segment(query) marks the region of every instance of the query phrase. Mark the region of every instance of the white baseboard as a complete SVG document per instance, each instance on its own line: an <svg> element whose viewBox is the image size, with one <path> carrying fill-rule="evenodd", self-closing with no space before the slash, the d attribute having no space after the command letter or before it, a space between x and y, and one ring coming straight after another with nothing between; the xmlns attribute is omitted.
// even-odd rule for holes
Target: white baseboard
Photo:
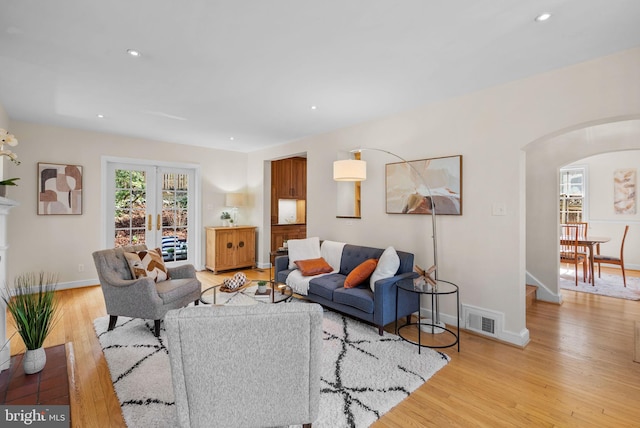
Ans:
<svg viewBox="0 0 640 428"><path fill-rule="evenodd" d="M539 300L558 304L562 304L562 295L558 293L554 293L544 284L535 277L528 272L526 272L526 284L533 285L538 287L536 295L536 299Z"/></svg>
<svg viewBox="0 0 640 428"><path fill-rule="evenodd" d="M489 339L507 343L519 347L523 348L530 342L529 332L526 328L517 333L505 330L503 327L504 323L499 321L497 324L498 328L494 335L486 335ZM440 320L449 326L456 326L456 317L450 314L440 313ZM431 310L426 308L421 308L420 312L422 317L431 317ZM460 326L460 330L467 330L465 327L465 321L461 318L465 315L461 312ZM471 331L473 333L481 337L485 335L479 332ZM497 314L497 318L503 319L503 314ZM491 311L479 309L481 311L495 313L495 311Z"/></svg>

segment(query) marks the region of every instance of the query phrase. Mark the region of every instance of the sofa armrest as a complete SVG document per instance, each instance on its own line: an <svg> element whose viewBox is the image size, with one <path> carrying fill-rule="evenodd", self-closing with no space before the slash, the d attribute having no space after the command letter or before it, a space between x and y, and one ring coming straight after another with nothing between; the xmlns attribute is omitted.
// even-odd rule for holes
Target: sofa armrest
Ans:
<svg viewBox="0 0 640 428"><path fill-rule="evenodd" d="M376 281L374 295L374 321L376 325L383 326L395 320L396 310L396 283L403 279L411 279L416 278L420 275L414 272L407 272L402 274ZM398 318L402 317L419 310L419 304L417 299L409 299L407 293L403 293L399 296L398 313Z"/></svg>
<svg viewBox="0 0 640 428"><path fill-rule="evenodd" d="M287 255L283 255L281 256L277 256L275 259L275 267L274 278L278 278L278 272L285 270L288 270L289 261L289 257Z"/></svg>
<svg viewBox="0 0 640 428"><path fill-rule="evenodd" d="M395 276L378 280L375 284L375 296L377 299L379 290L384 294L393 291L395 294L395 288L392 288L394 284L403 279L411 279L416 278L420 275L414 272L407 272Z"/></svg>
<svg viewBox="0 0 640 428"><path fill-rule="evenodd" d="M171 268L167 268L171 279L196 278L196 273L195 268L191 263Z"/></svg>

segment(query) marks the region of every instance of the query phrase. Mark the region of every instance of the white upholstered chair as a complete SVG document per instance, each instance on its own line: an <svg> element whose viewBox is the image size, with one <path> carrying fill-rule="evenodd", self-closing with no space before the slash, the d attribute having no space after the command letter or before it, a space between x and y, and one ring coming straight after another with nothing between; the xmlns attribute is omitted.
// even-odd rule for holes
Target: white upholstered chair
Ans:
<svg viewBox="0 0 640 428"><path fill-rule="evenodd" d="M267 427L297 425L311 426L318 416L320 389L320 365L322 342L322 307L314 303L284 303L276 304L261 303L251 306L189 307L168 312L165 321L178 424L182 428L211 427Z"/></svg>

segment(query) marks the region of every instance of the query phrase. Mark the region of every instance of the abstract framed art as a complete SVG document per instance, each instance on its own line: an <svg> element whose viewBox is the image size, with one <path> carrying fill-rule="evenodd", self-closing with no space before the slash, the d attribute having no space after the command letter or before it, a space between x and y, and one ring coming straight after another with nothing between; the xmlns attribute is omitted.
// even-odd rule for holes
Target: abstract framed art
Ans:
<svg viewBox="0 0 640 428"><path fill-rule="evenodd" d="M431 197L433 197L436 215L462 215L462 155L452 156L386 164L386 212L390 214L431 214Z"/></svg>
<svg viewBox="0 0 640 428"><path fill-rule="evenodd" d="M82 194L83 184L82 186L83 170L82 166L61 164L43 163L38 163L38 174L37 178L38 186L38 215L78 215L82 214L83 199Z"/></svg>
<svg viewBox="0 0 640 428"><path fill-rule="evenodd" d="M636 214L637 210L636 191L637 170L633 168L627 168L623 169L616 169L614 172L614 214Z"/></svg>

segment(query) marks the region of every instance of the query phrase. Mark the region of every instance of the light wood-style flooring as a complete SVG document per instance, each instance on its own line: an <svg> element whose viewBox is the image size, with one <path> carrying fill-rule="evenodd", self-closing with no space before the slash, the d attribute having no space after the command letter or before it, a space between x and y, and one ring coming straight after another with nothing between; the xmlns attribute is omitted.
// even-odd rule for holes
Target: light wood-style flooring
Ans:
<svg viewBox="0 0 640 428"><path fill-rule="evenodd" d="M373 427L524 427L640 427L640 363L633 363L634 320L640 321L640 302L605 297L562 290L564 302L561 306L537 301L526 313L531 342L522 349L468 333L462 332L460 354L453 348L444 350L452 361L409 397L381 418ZM106 315L102 293L98 286L59 291L64 315L44 346L70 343L73 351L73 382L76 387L71 396L71 413L74 427L125 427L105 360L91 324L95 318ZM219 281L220 276L202 271L199 275L204 288ZM12 339L12 354L23 352L24 348L18 336ZM268 278L269 271L245 271L250 278ZM628 272L639 277L640 272Z"/></svg>

